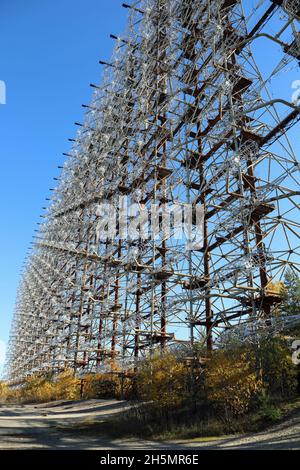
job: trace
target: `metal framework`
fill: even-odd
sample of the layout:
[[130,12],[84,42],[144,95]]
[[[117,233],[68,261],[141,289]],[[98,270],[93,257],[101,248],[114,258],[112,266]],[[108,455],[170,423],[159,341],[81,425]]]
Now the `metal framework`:
[[[77,373],[115,371],[125,372],[137,366],[139,359],[175,344],[191,345],[205,336],[208,353],[224,334],[234,328],[244,332],[246,324],[268,320],[281,301],[273,283],[281,280],[290,265],[299,272],[299,166],[292,143],[296,144],[295,125],[300,119],[299,108],[283,90],[275,95],[272,86],[274,80],[284,80],[286,70],[297,69],[300,58],[300,41],[299,34],[300,0],[265,0],[253,2],[234,0],[140,0],[124,6],[129,12],[128,30],[123,37],[111,36],[116,42],[111,62],[101,62],[104,68],[101,85],[93,85],[93,98],[68,154],[27,261],[18,294],[12,328],[7,362],[10,381],[17,381],[31,374],[73,368]],[[121,227],[104,241],[96,234],[101,218],[99,203],[108,203],[117,208],[123,196],[142,210],[156,204],[165,212],[169,204],[201,204],[204,209],[203,247],[187,249],[185,240],[176,240],[173,233],[152,238],[131,240],[121,236]],[[254,57],[258,47],[273,48],[274,67],[264,77]]]

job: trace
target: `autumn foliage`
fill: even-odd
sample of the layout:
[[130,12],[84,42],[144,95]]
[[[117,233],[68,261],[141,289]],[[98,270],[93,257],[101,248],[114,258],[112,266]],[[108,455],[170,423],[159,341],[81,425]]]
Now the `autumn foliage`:
[[31,376],[27,378],[22,386],[11,388],[5,387],[5,394],[2,394],[2,401],[16,401],[32,403],[38,403],[47,402],[55,400],[63,400],[67,399],[72,400],[79,398],[80,392],[80,381],[76,378],[71,370],[67,370],[54,377],[50,375],[38,376]]
[[138,396],[145,401],[152,401],[160,407],[167,407],[165,408],[178,407],[183,403],[187,396],[187,370],[184,364],[177,359],[173,354],[168,353],[162,356],[156,355],[151,358],[142,365],[138,373],[137,378]]
[[[276,401],[285,400],[295,395],[297,387],[297,367],[292,363],[291,352],[283,338],[278,337],[264,340],[258,345],[238,346],[223,350],[218,350],[201,362],[196,350],[192,361],[187,361],[184,355],[167,351],[162,355],[158,353],[140,363],[137,372],[124,375],[115,369],[105,374],[88,374],[81,378],[75,377],[73,371],[67,370],[55,376],[48,375],[28,377],[23,385],[16,388],[9,388],[5,383],[0,383],[0,401],[45,402],[54,400],[102,398],[131,399],[137,403],[136,411],[140,416],[142,408],[146,413],[142,419],[145,423],[150,415],[155,421],[163,419],[166,423],[171,421],[174,414],[182,411],[185,415],[202,416],[216,416],[228,422],[232,419],[243,415],[252,409],[257,409],[263,404],[265,412],[269,412]],[[143,408],[139,407],[142,401]]]
[[255,367],[255,360],[246,352],[234,351],[229,352],[221,350],[214,354],[208,363],[207,368],[206,379],[207,399],[214,406],[224,411],[226,417],[245,413],[249,409],[254,398],[262,389],[263,384]]

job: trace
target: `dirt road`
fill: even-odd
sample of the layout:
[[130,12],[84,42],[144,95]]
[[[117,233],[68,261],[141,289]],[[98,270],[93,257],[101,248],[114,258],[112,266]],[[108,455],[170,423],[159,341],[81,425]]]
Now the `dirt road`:
[[232,449],[300,449],[300,410],[283,423],[272,428],[265,432],[247,436],[233,436],[219,439],[199,439],[188,441],[165,442],[163,443],[130,439],[120,439],[114,440],[104,436],[81,432],[71,432],[76,428],[84,424],[106,420],[125,409],[127,405],[123,402],[112,400],[90,400],[85,402],[66,402],[44,405],[20,405],[0,406],[0,449],[103,449],[107,450],[116,449]]

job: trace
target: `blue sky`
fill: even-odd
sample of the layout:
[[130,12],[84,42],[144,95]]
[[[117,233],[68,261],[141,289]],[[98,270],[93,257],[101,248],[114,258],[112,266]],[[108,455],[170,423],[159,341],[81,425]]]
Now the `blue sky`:
[[68,151],[69,145],[67,138],[74,136],[76,130],[75,121],[81,121],[83,117],[82,103],[89,103],[92,91],[88,83],[99,83],[101,71],[98,59],[109,59],[114,41],[108,37],[111,32],[117,34],[123,30],[126,22],[127,11],[121,7],[122,2],[118,0],[29,0],[1,0],[0,29],[1,58],[0,63],[0,80],[5,81],[7,90],[7,104],[0,106],[0,147],[1,169],[0,200],[1,212],[0,249],[0,364],[3,348],[3,342],[7,342],[20,270],[33,233],[53,182],[53,178],[58,174],[57,166],[63,162],[62,152]]
[[[102,68],[98,63],[98,59],[109,60],[114,41],[108,37],[110,33],[117,34],[123,31],[126,23],[127,11],[121,7],[122,0],[13,0],[1,0],[0,13],[0,42],[1,46],[0,79],[5,81],[7,89],[7,104],[0,106],[0,147],[1,169],[0,199],[1,211],[0,252],[0,368],[3,354],[3,341],[7,342],[20,270],[35,228],[49,192],[54,183],[53,178],[58,175],[58,167],[63,161],[62,153],[69,150],[68,138],[74,136],[76,130],[75,121],[82,121],[84,111],[80,104],[89,102],[92,92],[89,83],[99,83]],[[300,78],[299,70],[294,62],[292,70],[280,77],[280,90],[278,94],[290,100],[292,92],[291,82]],[[260,66],[266,69],[272,67],[272,61],[275,57],[268,44],[261,42],[256,49],[256,57]],[[251,8],[253,3],[246,0],[246,4]],[[299,147],[299,138],[295,136],[295,141]],[[278,45],[272,51],[278,52]]]

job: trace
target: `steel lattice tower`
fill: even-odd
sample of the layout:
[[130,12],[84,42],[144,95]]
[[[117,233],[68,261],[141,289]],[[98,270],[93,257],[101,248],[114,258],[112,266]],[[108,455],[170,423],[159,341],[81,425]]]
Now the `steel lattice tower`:
[[[29,374],[73,368],[76,372],[125,371],[137,366],[139,359],[155,351],[182,344],[188,348],[205,335],[208,353],[226,332],[259,322],[269,325],[281,299],[273,284],[281,280],[290,266],[299,271],[299,166],[293,146],[296,125],[300,120],[299,107],[282,95],[273,97],[269,89],[270,78],[277,77],[290,67],[297,67],[300,59],[300,41],[299,36],[300,2],[295,0],[260,1],[248,12],[246,2],[235,0],[141,0],[125,6],[129,13],[128,30],[123,37],[112,36],[116,42],[111,62],[102,62],[104,69],[101,85],[93,85],[94,94],[65,163],[26,264],[18,294],[12,328],[8,358],[9,378],[14,381]],[[96,232],[101,220],[98,209],[100,203],[108,203],[117,208],[123,196],[143,210],[155,204],[167,213],[169,204],[201,204],[204,209],[203,247],[187,250],[183,240],[175,240],[171,233],[157,239],[129,240],[120,236],[120,224],[111,239],[100,240]],[[267,78],[262,76],[252,51],[260,40],[276,46],[276,66]]]

